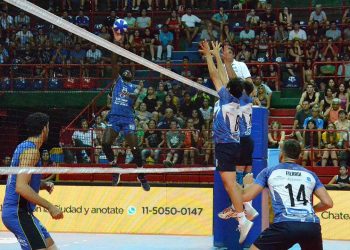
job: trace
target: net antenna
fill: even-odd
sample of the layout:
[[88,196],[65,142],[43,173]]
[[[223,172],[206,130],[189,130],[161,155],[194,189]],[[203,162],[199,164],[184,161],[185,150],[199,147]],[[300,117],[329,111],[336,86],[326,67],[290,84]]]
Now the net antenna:
[[201,85],[191,80],[171,71],[137,55],[102,38],[61,18],[38,6],[26,0],[4,0],[4,1],[17,7],[23,10],[63,29],[87,40],[126,58],[160,73],[178,81],[179,82],[183,83],[214,96],[218,97],[217,92],[211,89]]

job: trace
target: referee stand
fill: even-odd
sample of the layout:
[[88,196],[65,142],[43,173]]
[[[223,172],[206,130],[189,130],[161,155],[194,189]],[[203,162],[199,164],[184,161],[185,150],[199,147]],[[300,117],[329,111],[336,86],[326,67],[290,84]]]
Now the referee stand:
[[[222,183],[219,173],[216,170],[214,174],[213,205],[213,223],[214,247],[221,249],[236,250],[242,250],[249,247],[253,243],[263,230],[267,227],[269,222],[268,209],[268,202],[267,204],[268,195],[266,191],[265,191],[253,200],[253,207],[259,212],[259,216],[254,221],[254,225],[245,241],[242,245],[238,243],[240,234],[237,228],[239,223],[234,219],[224,220],[219,218],[217,214],[232,204]],[[267,167],[268,130],[268,112],[267,108],[253,107],[252,126],[252,137],[254,141],[253,166],[253,173],[255,177],[260,171]]]

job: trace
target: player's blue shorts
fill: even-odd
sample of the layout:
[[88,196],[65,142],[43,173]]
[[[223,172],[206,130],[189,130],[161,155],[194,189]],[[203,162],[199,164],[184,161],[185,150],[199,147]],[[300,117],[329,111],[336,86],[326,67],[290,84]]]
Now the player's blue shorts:
[[240,144],[238,143],[219,143],[215,145],[215,153],[216,169],[217,171],[228,172],[235,172],[236,170],[236,166],[238,162],[240,153]]
[[123,132],[125,136],[126,135],[130,133],[134,133],[136,129],[134,118],[123,117],[119,116],[112,115],[108,115],[108,120],[107,127],[111,127],[116,133]]
[[2,219],[3,223],[7,228],[10,231],[15,235],[22,249],[25,250],[43,249],[47,248],[46,243],[46,239],[51,238],[50,234],[37,218],[31,213],[27,212],[19,212],[15,211],[12,213],[8,213],[2,214]]

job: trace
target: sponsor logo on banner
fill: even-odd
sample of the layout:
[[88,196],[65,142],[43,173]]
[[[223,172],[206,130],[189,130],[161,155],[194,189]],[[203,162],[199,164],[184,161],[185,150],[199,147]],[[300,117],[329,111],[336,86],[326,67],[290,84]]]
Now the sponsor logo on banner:
[[[138,187],[112,187],[90,186],[56,186],[54,191],[50,196],[46,191],[41,191],[40,194],[61,209],[64,213],[64,219],[60,220],[53,220],[47,210],[37,206],[34,214],[50,232],[75,232],[98,233],[122,233],[145,234],[166,234],[189,235],[212,235],[212,221],[213,211],[212,207],[213,197],[213,193],[211,188],[192,188],[170,187],[152,187],[151,192],[144,192]],[[0,214],[5,191],[5,186],[0,186]],[[0,231],[6,230],[0,219]]]

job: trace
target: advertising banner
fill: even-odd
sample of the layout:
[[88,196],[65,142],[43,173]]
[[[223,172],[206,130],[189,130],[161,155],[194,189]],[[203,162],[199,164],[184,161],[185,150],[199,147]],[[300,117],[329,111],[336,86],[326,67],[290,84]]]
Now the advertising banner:
[[[334,205],[332,209],[317,214],[321,221],[323,239],[334,240],[350,240],[350,191],[339,191],[327,190],[333,200]],[[314,204],[316,204],[320,201],[315,197],[314,200]]]
[[[212,220],[213,212],[212,208],[213,196],[211,188],[156,187],[152,187],[151,192],[145,192],[139,187],[116,187],[94,186],[56,186],[53,193],[50,195],[45,191],[41,191],[40,194],[54,204],[60,207],[64,212],[64,219],[56,221],[51,218],[50,214],[41,207],[37,207],[34,215],[39,218],[48,230],[52,232],[116,233],[147,234],[203,235],[212,235]],[[3,198],[5,191],[5,186],[0,186],[0,212],[1,214]],[[0,231],[5,231],[6,229],[0,220]]]

